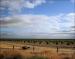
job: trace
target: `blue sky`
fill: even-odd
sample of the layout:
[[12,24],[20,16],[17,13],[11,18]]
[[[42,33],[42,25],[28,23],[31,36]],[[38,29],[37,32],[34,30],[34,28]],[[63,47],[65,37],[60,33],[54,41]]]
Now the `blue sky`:
[[[11,14],[14,12],[14,10],[17,10],[17,12],[16,13],[20,13],[20,14],[46,14],[46,15],[52,15],[52,14],[54,15],[59,13],[69,13],[69,12],[74,12],[74,3],[73,2],[71,2],[71,0],[45,0],[45,3],[42,3],[40,5],[34,6],[33,7],[31,6],[31,7],[23,7],[23,6],[20,6],[20,8],[16,6],[16,7],[14,7],[15,5],[12,5],[13,6],[13,10]],[[0,9],[3,12],[0,14],[7,15],[7,14],[10,14],[9,12],[11,12],[8,8],[11,8],[11,6],[8,7],[8,6],[5,6],[5,9]],[[35,0],[25,0],[30,2],[30,1],[35,1]],[[19,10],[22,10],[19,12]],[[17,4],[19,5],[18,3]],[[12,3],[10,2],[10,3]],[[14,2],[13,2],[14,3]],[[17,7],[17,8],[16,8]],[[48,11],[48,12],[47,12]]]
[[[54,15],[60,13],[65,13],[74,12],[74,4],[69,1],[64,1],[58,0],[60,1],[55,1],[52,3],[51,4],[49,0],[48,0],[46,4],[43,4],[32,9],[26,8],[23,9],[22,13],[27,14],[25,13],[29,14],[27,13],[31,14],[29,13],[36,14],[41,14],[52,15],[53,14]],[[47,13],[47,11],[48,11],[48,12]]]
[[1,34],[0,34],[2,38],[47,38],[51,39],[49,38],[55,38],[53,39],[58,38],[66,39],[69,38],[74,38],[75,32],[75,27],[74,23],[75,19],[74,20],[75,15],[74,6],[75,0],[1,0],[0,5],[1,3],[0,8],[0,12],[1,10],[0,17],[1,15],[0,20]]

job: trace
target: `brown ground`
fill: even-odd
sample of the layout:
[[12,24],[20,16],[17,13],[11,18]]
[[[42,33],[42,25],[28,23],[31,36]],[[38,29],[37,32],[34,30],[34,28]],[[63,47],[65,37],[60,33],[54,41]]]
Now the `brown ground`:
[[[24,59],[28,58],[32,56],[40,56],[47,57],[49,59],[75,59],[75,50],[74,49],[66,48],[62,48],[58,49],[58,53],[57,50],[57,48],[53,47],[48,47],[34,46],[22,43],[8,42],[0,42],[0,59],[2,58],[2,55],[6,57],[6,56],[10,56],[19,55],[20,56],[21,55]],[[26,49],[22,49],[22,46],[27,46],[31,48]],[[14,44],[14,48],[13,50],[13,46]]]

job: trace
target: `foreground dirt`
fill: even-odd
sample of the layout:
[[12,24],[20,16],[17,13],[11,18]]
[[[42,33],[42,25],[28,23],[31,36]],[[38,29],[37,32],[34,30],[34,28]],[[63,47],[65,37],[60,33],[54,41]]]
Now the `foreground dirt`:
[[[21,55],[23,58],[24,59],[28,58],[32,56],[40,56],[47,57],[49,59],[75,59],[75,50],[74,49],[66,48],[59,48],[57,53],[57,48],[53,47],[45,47],[47,46],[43,47],[39,46],[34,46],[26,44],[19,43],[9,42],[0,42],[0,56],[3,54],[5,56],[20,55],[19,56]],[[23,45],[24,46],[31,47],[27,49],[22,49]]]

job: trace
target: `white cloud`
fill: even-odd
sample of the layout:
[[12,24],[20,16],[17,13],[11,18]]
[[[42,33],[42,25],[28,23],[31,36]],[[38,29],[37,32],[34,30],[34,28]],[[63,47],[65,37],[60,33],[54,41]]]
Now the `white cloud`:
[[[47,32],[48,33],[54,32],[55,33],[55,32],[61,33],[62,32],[62,33],[66,31],[68,33],[72,32],[72,28],[70,28],[74,26],[74,21],[75,21],[74,16],[75,16],[75,13],[69,13],[69,14],[60,14],[56,16],[46,16],[46,15],[16,15],[16,16],[12,16],[11,17],[9,16],[9,17],[5,17],[5,18],[3,18],[0,20],[0,23],[1,25],[0,25],[2,27],[3,25],[4,27],[6,26],[10,28],[10,27],[15,27],[18,28],[18,27],[21,27],[21,28],[31,28],[32,29],[32,32]],[[63,32],[62,31],[63,31]]]
[[22,11],[20,10],[25,7],[26,8],[33,8],[40,5],[44,3],[46,3],[46,1],[44,0],[1,0],[0,3],[0,7],[2,10],[6,8],[8,8],[8,10],[12,12],[14,15],[14,13],[18,13]]
[[75,3],[75,0],[69,0],[72,2],[70,3]]
[[30,0],[29,0],[27,1],[26,2],[24,6],[25,7],[29,8],[33,8],[37,6],[43,4],[41,3],[46,3],[46,1],[44,0],[31,0],[31,3]]
[[[73,29],[75,29],[74,25],[75,27],[74,20],[75,22],[74,16],[75,18],[75,13],[70,13],[66,14],[61,14],[53,16],[39,15],[34,15],[30,14],[26,15],[20,15],[10,16],[3,18],[0,19],[0,24],[1,28],[4,28],[8,30],[5,30],[6,33],[5,34],[7,33],[13,35],[19,35],[19,37],[23,37],[24,36],[25,38],[25,34],[27,38],[28,36],[33,37],[31,36],[35,37],[36,37],[36,38],[41,36],[41,37],[45,36],[46,39],[47,37],[50,38],[50,37],[53,38],[53,37],[58,38],[60,35],[60,39],[62,36],[62,38],[66,38],[66,37],[70,38],[74,37],[75,34],[75,30]],[[52,34],[52,36],[48,36],[51,34],[49,33],[60,33],[58,34],[53,34],[55,35]],[[45,34],[33,34],[36,33],[48,33],[44,35]],[[30,33],[32,34],[27,34]],[[4,34],[4,30],[3,32]],[[74,34],[72,34],[73,32]],[[64,34],[65,33],[67,34]]]
[[[23,15],[24,16],[20,15],[22,16],[17,15],[19,16],[10,16],[12,17],[9,16],[4,18],[4,17],[0,19],[0,23],[1,25],[0,26],[2,27],[6,27],[4,26],[9,27],[17,27],[26,26],[27,25],[28,26],[31,22],[28,17],[29,16]],[[25,20],[26,19],[28,20]]]

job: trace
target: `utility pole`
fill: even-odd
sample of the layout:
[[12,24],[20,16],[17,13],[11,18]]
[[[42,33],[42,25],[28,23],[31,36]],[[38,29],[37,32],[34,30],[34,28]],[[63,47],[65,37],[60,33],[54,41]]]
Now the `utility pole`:
[[58,52],[58,45],[57,47],[57,54]]
[[13,46],[13,51],[14,49],[14,44]]

